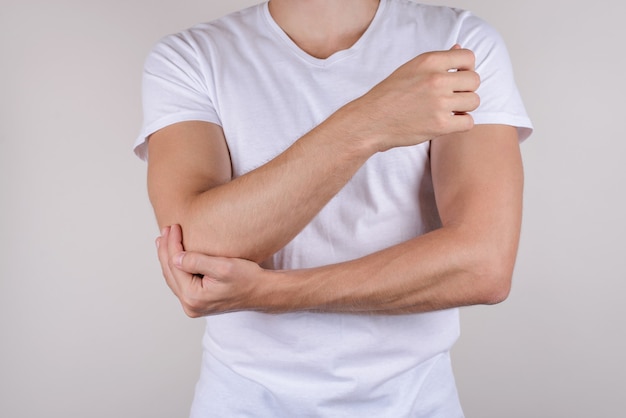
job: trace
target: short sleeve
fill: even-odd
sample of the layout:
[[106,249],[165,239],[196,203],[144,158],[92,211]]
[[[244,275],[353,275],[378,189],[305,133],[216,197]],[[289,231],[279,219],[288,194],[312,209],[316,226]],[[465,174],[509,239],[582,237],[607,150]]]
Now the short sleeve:
[[145,61],[142,83],[143,122],[141,131],[134,144],[134,150],[137,156],[143,159],[147,159],[147,138],[153,133],[160,129],[172,124],[184,121],[196,120],[210,122],[221,125],[220,119],[211,98],[209,79],[207,73],[208,67],[196,42],[191,33],[182,33],[166,37],[156,44]]
[[503,40],[497,31],[483,20],[468,12],[461,25],[457,42],[463,47],[472,50],[476,57],[476,69],[481,79],[481,84],[477,92],[482,100],[479,108],[472,113],[475,124],[504,124],[517,127],[520,142],[526,139],[532,133],[533,127],[517,88],[509,55]]

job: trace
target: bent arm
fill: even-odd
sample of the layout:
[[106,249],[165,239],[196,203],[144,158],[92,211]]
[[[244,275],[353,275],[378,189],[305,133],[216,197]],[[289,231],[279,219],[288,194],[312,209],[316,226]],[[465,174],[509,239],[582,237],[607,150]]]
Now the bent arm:
[[318,310],[323,311],[389,313],[406,313],[430,311],[468,305],[497,303],[505,299],[509,292],[520,232],[523,179],[522,167],[516,130],[512,127],[499,125],[480,125],[466,133],[449,135],[433,141],[431,147],[433,178],[438,207],[443,224],[442,228],[390,248],[350,262],[306,270],[277,272],[264,272],[272,283],[260,290],[268,292],[263,303],[266,311]]
[[186,249],[213,255],[242,258],[261,262],[288,243],[343,186],[374,151],[368,148],[366,142],[353,140],[341,129],[345,124],[335,123],[332,117],[270,162],[247,174],[231,181],[231,168],[227,145],[220,127],[206,122],[185,122],[169,126],[153,134],[149,140],[148,181],[149,194],[160,227],[173,224],[181,224]]
[[[229,155],[223,132],[217,125],[204,122],[183,122],[161,129],[149,137],[148,178],[149,194],[160,226],[178,224],[182,225],[185,249],[212,255],[241,258],[261,262],[288,243],[348,181],[372,154],[399,146],[414,145],[440,135],[470,129],[474,121],[467,113],[478,106],[478,97],[474,92],[480,82],[474,70],[474,53],[456,48],[452,50],[422,54],[397,69],[394,73],[363,96],[344,106],[270,162],[232,181]],[[450,68],[463,70],[451,74]]]
[[386,314],[416,313],[468,305],[499,303],[508,295],[520,232],[523,175],[516,128],[498,125],[481,125],[464,134],[451,135],[434,140],[431,147],[433,178],[438,207],[443,224],[441,228],[392,247],[352,261],[310,269],[286,271],[263,270],[255,263],[235,258],[213,257],[194,252],[183,252],[179,226],[167,228],[159,241],[159,257],[166,279],[180,300],[186,313],[193,317],[245,310],[268,312],[311,311]]

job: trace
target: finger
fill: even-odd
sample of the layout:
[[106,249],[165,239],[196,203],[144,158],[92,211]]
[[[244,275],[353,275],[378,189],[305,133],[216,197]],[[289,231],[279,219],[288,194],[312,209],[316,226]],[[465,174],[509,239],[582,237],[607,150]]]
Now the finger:
[[474,124],[473,118],[470,114],[466,113],[453,113],[451,116],[451,120],[449,125],[450,131],[446,133],[464,132],[468,131],[473,128]]
[[169,241],[170,227],[162,228],[161,235],[157,240],[157,248],[158,258],[161,266],[162,272],[167,284],[176,296],[180,295],[179,289],[171,271],[169,260]]
[[170,257],[183,251],[184,250],[182,242],[182,230],[180,225],[175,224],[170,227],[170,231],[168,237],[168,250]]
[[458,43],[454,44],[450,49],[451,50],[463,49],[462,48]]
[[450,102],[451,112],[460,114],[470,112],[475,110],[479,107],[480,103],[480,99],[479,95],[473,92],[457,92],[452,95],[452,101]]
[[449,50],[444,52],[446,58],[443,63],[446,71],[452,70],[465,71],[474,71],[475,67],[475,55],[470,49],[456,48],[454,46]]
[[[170,274],[168,277],[176,288],[181,291],[183,290],[189,279],[186,275],[176,274],[177,269],[174,261],[175,257],[184,251],[182,240],[182,228],[178,225],[172,225],[169,229],[168,235],[165,239],[167,242],[167,252],[166,256]],[[178,292],[177,295],[181,296]]]
[[455,92],[472,92],[476,91],[479,87],[481,82],[479,74],[474,71],[457,71],[455,72],[450,72],[446,75],[449,80],[449,85],[451,89]]
[[171,275],[181,293],[179,296],[184,297],[193,297],[198,290],[202,287],[202,281],[203,275],[197,273],[192,269],[188,268],[183,265],[183,259],[186,258],[187,254],[197,254],[193,253],[180,252],[169,258]]
[[173,288],[185,311],[188,315],[201,312],[202,278],[197,275],[192,271],[186,271],[180,268],[181,264],[180,260],[185,256],[182,240],[182,230],[180,225],[172,225],[167,235],[164,239],[167,243],[167,256],[168,272],[166,279],[169,285]]
[[158,245],[157,246],[157,253],[160,264],[164,274],[168,268],[169,270],[168,261],[169,256],[168,253],[168,242],[167,238],[169,231],[169,227],[166,227],[161,230],[161,236],[157,240]]
[[220,257],[213,257],[201,253],[191,252],[181,252],[173,257],[174,266],[178,269],[191,274],[204,276],[206,278],[219,280],[219,279],[227,276],[231,265],[224,259]]
[[185,252],[176,255],[170,259],[170,270],[171,278],[178,288],[178,292],[177,296],[186,314],[191,317],[197,317],[206,314],[206,310],[210,304],[211,298],[211,294],[204,287],[203,277],[184,271],[176,266],[177,260],[183,257]]

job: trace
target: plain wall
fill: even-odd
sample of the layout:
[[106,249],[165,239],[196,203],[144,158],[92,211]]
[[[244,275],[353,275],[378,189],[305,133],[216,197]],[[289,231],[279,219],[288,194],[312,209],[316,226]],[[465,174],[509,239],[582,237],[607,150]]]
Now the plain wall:
[[[250,1],[1,0],[0,33],[0,417],[186,417],[199,367],[203,321],[187,319],[161,277],[153,246],[157,231],[145,189],[145,164],[132,155],[131,144],[141,125],[140,80],[143,61],[150,47],[164,35],[254,3]],[[537,131],[523,146],[526,174],[525,215],[522,239],[512,294],[502,305],[462,309],[463,334],[453,354],[460,393],[468,418],[595,418],[620,416],[625,406],[623,393],[625,379],[626,257],[626,177],[623,104],[625,96],[623,2],[619,0],[575,1],[450,0],[447,4],[471,9],[497,27],[507,42],[520,89]]]

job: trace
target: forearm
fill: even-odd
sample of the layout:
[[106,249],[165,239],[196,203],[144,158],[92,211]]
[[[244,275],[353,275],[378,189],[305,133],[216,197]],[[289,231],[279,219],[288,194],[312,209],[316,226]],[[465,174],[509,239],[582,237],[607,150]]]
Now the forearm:
[[[438,136],[470,129],[474,123],[467,113],[478,106],[478,97],[474,92],[480,81],[474,70],[474,58],[472,52],[455,48],[455,50],[423,54],[406,63],[363,96],[347,104],[273,160],[255,170],[231,181],[229,153],[220,127],[168,127],[153,134],[149,142],[149,191],[160,227],[175,224],[183,225],[185,249],[213,255],[241,258],[261,262],[288,243],[341,189],[372,154],[392,148],[416,145]],[[452,67],[463,71],[450,72]]]
[[270,310],[308,310],[389,313],[423,312],[467,305],[497,303],[508,295],[520,235],[522,208],[523,173],[515,129],[507,126],[482,125],[469,132],[435,140],[431,147],[435,193],[443,227],[424,235],[353,261],[307,270],[279,272],[273,278],[268,289],[276,293],[266,300]]
[[269,312],[310,311],[383,314],[398,314],[424,312],[477,304],[490,304],[502,301],[508,294],[517,245],[516,240],[507,247],[497,249],[492,240],[476,241],[468,229],[443,228],[420,237],[359,259],[343,263],[305,270],[266,272],[272,283],[262,289],[268,294],[263,298],[264,310]]
[[437,230],[355,260],[311,269],[279,271],[261,269],[256,263],[236,258],[211,257],[200,253],[181,253],[180,230],[175,225],[167,249],[161,245],[159,256],[168,282],[196,287],[192,290],[177,293],[187,313],[193,317],[243,310],[270,312],[311,311],[374,314],[394,314],[423,312],[475,304],[492,304],[504,300],[508,294],[518,246],[521,221],[523,177],[516,131],[509,126],[479,126],[466,134],[437,139],[431,146],[431,162],[438,209],[443,226]]
[[183,228],[185,249],[221,256],[244,258],[260,262],[287,244],[324,206],[350,179],[353,175],[375,151],[366,141],[352,136],[348,111],[336,114],[296,142],[284,152],[268,163],[234,180],[200,193],[190,200],[180,222]]

